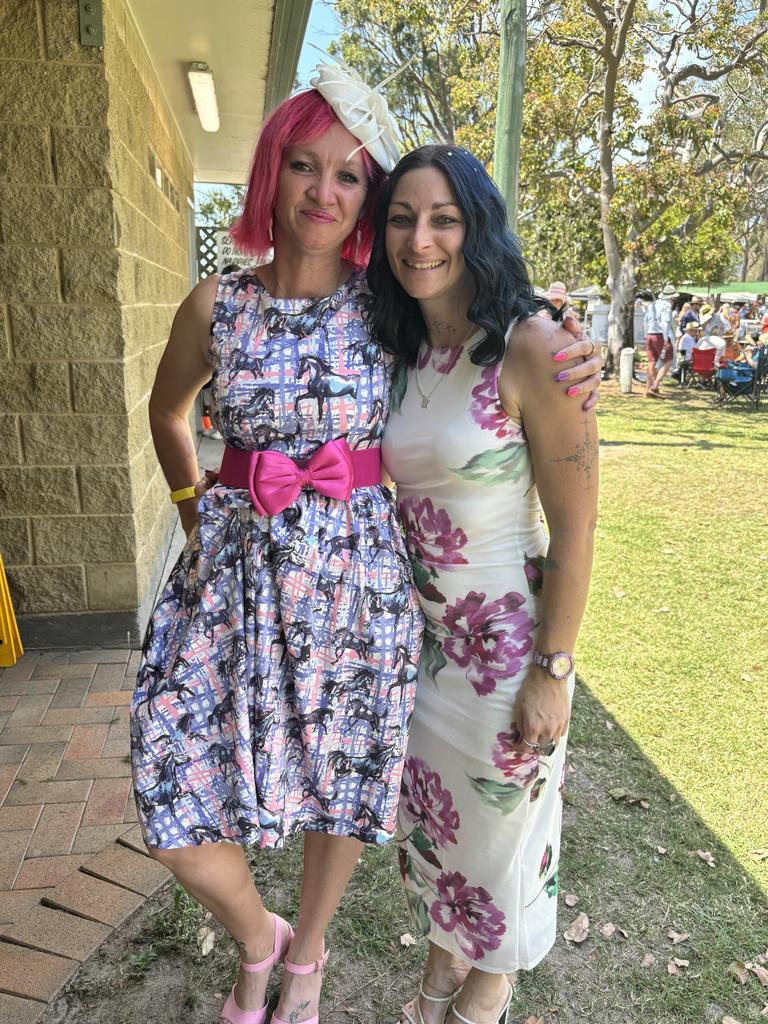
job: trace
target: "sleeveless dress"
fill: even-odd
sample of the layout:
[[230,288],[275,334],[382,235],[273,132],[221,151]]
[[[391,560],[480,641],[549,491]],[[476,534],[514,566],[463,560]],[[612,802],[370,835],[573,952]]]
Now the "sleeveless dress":
[[[484,971],[504,973],[531,968],[545,956],[555,940],[557,882],[565,744],[564,738],[550,758],[513,751],[512,715],[516,695],[532,658],[542,578],[540,567],[548,547],[528,446],[522,427],[510,419],[497,399],[498,366],[482,367],[471,363],[469,350],[483,335],[477,332],[463,347],[432,350],[422,344],[416,368],[397,368],[383,445],[384,463],[397,485],[397,496],[426,623],[415,705],[403,778],[397,838],[403,879],[413,925],[434,943]],[[425,406],[414,375],[430,400]]]
[[[261,517],[252,506],[248,490],[216,485],[198,502],[199,521],[171,573],[149,622],[131,710],[132,762],[137,808],[147,845],[168,849],[222,840],[278,848],[289,834],[308,829],[382,844],[393,836],[407,729],[412,710],[422,619],[392,495],[383,485],[354,489],[349,503],[305,489],[281,514]],[[301,462],[331,439],[344,437],[352,450],[379,446],[387,409],[391,366],[361,320],[366,297],[362,274],[355,274],[333,295],[317,300],[272,299],[253,270],[221,277],[214,308],[210,342],[216,424],[228,445],[245,450],[275,449]]]

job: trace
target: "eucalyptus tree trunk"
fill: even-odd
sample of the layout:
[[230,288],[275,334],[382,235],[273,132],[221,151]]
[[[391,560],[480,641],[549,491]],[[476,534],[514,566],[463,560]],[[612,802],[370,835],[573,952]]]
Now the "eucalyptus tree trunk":
[[516,230],[518,210],[518,187],[525,78],[525,67],[527,32],[527,0],[502,0],[501,34],[499,78],[494,155],[494,178],[506,201],[508,213],[508,222],[512,230]]

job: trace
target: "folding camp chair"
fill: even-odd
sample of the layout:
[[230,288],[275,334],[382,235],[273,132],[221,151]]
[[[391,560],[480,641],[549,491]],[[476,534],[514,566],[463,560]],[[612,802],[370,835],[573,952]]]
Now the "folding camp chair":
[[723,404],[728,404],[742,400],[750,408],[756,411],[759,407],[761,394],[768,392],[768,348],[764,347],[759,350],[756,368],[750,374],[731,380],[718,380],[722,391],[722,398]]
[[684,387],[687,389],[693,386],[700,388],[706,388],[714,386],[715,374],[714,368],[716,352],[715,348],[708,349],[693,349],[690,363],[687,368]]

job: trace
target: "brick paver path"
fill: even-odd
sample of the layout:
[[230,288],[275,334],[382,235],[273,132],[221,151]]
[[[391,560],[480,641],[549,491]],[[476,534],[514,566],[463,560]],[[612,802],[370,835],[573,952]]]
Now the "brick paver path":
[[130,784],[128,707],[135,680],[138,652],[121,650],[27,653],[14,667],[0,670],[0,1024],[33,1024],[76,969],[143,901],[171,878],[167,871],[146,855],[136,817]]

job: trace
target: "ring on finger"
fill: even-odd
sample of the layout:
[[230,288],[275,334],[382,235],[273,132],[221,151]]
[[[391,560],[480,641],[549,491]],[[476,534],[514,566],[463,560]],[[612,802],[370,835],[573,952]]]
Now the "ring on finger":
[[590,341],[591,347],[590,351],[587,354],[587,358],[591,358],[591,357],[595,352],[596,347],[594,341],[591,339],[584,339]]

